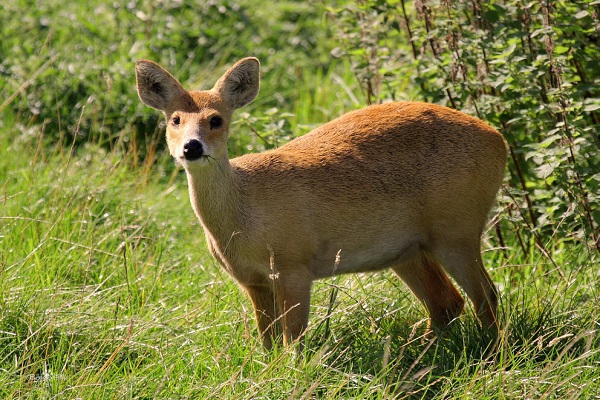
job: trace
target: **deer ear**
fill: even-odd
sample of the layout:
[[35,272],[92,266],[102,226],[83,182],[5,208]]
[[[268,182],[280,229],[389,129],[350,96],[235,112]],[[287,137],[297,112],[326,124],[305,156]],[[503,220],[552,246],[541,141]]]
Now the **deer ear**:
[[260,85],[260,73],[259,75],[260,64],[257,58],[250,57],[239,61],[226,72],[217,82],[213,88],[229,105],[235,109],[242,107],[250,103],[254,100],[258,93]]
[[147,105],[153,108],[164,111],[168,109],[172,103],[174,99],[187,93],[180,83],[170,74],[156,63],[148,60],[140,60],[136,62],[135,72],[136,70],[136,82],[138,94],[141,100]]

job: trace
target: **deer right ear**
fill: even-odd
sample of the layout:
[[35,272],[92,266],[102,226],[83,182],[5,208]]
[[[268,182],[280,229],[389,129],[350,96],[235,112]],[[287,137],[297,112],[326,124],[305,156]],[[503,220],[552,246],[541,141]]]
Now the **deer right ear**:
[[147,105],[155,109],[164,111],[168,109],[175,98],[187,93],[180,83],[170,74],[156,63],[148,60],[140,60],[136,62],[136,82],[138,94],[141,100]]

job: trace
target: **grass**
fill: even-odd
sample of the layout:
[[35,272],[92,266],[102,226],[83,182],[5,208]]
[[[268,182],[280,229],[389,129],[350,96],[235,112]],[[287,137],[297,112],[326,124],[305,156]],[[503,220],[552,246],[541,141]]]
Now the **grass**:
[[[298,357],[291,348],[279,348],[268,354],[260,345],[249,300],[208,254],[201,229],[189,205],[185,179],[164,151],[162,131],[157,113],[138,104],[132,83],[134,58],[155,56],[158,61],[168,59],[167,41],[143,39],[147,23],[134,17],[136,10],[118,9],[121,23],[103,31],[82,15],[95,8],[100,22],[111,16],[106,4],[85,2],[66,12],[51,1],[34,11],[18,0],[0,11],[4,29],[17,21],[8,14],[25,14],[28,26],[43,22],[42,30],[19,36],[14,29],[0,45],[3,56],[0,90],[4,97],[0,109],[0,335],[0,398],[81,398],[246,398],[250,399],[349,398],[600,398],[599,255],[580,244],[555,237],[543,238],[543,250],[532,243],[527,253],[511,233],[515,222],[501,212],[499,218],[507,248],[499,249],[491,230],[484,238],[485,262],[502,294],[501,315],[502,334],[496,341],[480,330],[470,308],[439,341],[424,337],[426,313],[400,281],[390,273],[340,276],[318,282],[314,288],[306,355]],[[264,63],[263,91],[255,105],[237,114],[231,150],[233,154],[274,146],[358,105],[361,96],[348,67],[343,61],[321,64],[323,49],[312,59],[304,54],[291,54],[278,42],[286,31],[298,38],[309,37],[316,23],[294,13],[294,3],[281,2],[276,14],[290,20],[273,27],[277,37],[263,41],[278,51],[272,58],[267,48],[256,48]],[[210,60],[200,64],[184,50],[174,56],[181,68],[172,71],[191,84],[197,79],[209,84],[237,54],[234,38],[223,37],[209,46]],[[238,2],[246,19],[263,28],[265,12],[252,13],[243,0]],[[43,16],[50,20],[70,17],[73,24],[53,25],[50,34]],[[100,39],[108,43],[97,66],[92,60]],[[157,6],[157,35],[169,25]],[[85,80],[67,74],[69,61]],[[238,37],[241,47],[255,45],[244,34]],[[219,24],[213,8],[199,11]],[[139,51],[133,51],[128,32],[133,32]],[[182,5],[183,17],[196,11]],[[182,32],[176,43],[190,42]],[[112,82],[112,90],[106,91],[107,75]],[[292,76],[306,84],[291,85]],[[71,98],[78,104],[67,110]],[[256,35],[270,34],[258,28]]]
[[[387,273],[336,277],[315,285],[306,357],[298,359],[290,348],[267,353],[260,347],[249,301],[207,253],[201,231],[189,206],[184,177],[169,168],[171,162],[165,154],[151,167],[133,166],[133,155],[112,153],[91,144],[73,150],[44,145],[44,137],[20,141],[15,127],[2,137],[4,153],[0,163],[1,185],[0,208],[0,395],[4,398],[316,398],[446,398],[450,397],[513,398],[592,398],[599,396],[598,261],[588,249],[558,242],[550,255],[537,251],[522,255],[515,244],[505,253],[487,248],[485,260],[501,290],[503,333],[494,349],[490,347],[493,340],[480,331],[470,310],[447,336],[435,342],[423,337],[426,314],[398,279]],[[337,298],[330,304],[332,288],[337,289]]]

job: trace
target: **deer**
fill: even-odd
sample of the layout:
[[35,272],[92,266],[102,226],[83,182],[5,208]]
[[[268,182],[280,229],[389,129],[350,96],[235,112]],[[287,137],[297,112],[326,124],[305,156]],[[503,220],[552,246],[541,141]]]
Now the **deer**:
[[141,101],[150,107],[163,112],[166,119],[166,141],[170,154],[185,170],[191,204],[203,230],[210,253],[251,299],[262,343],[267,350],[278,344],[301,346],[308,325],[312,282],[341,274],[370,272],[391,269],[408,287],[429,313],[427,329],[444,330],[461,314],[465,301],[451,279],[460,287],[471,301],[480,325],[496,331],[499,294],[482,261],[481,238],[504,176],[507,153],[507,144],[499,132],[481,120],[445,106],[415,101],[382,103],[349,112],[277,148],[229,159],[227,144],[234,111],[252,102],[258,94],[260,85],[260,64],[257,58],[249,57],[240,60],[225,72],[210,90],[187,91],[175,77],[151,60],[138,60],[135,67],[137,92]]

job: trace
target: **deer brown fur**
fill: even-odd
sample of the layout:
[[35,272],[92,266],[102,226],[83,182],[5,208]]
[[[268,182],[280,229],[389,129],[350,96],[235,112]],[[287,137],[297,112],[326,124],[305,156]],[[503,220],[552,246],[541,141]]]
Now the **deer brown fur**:
[[506,159],[506,145],[501,135],[482,121],[446,107],[418,102],[389,103],[370,106],[344,115],[274,150],[228,159],[227,140],[233,111],[253,101],[259,91],[259,61],[254,58],[246,58],[233,65],[209,91],[186,91],[178,81],[158,65],[145,59],[136,63],[137,88],[141,101],[165,113],[167,121],[167,141],[170,152],[183,166],[187,174],[191,204],[204,230],[210,252],[248,294],[253,304],[258,325],[265,346],[269,349],[282,330],[284,344],[300,339],[308,322],[311,283],[315,280],[337,274],[373,271],[390,268],[402,279],[427,309],[434,327],[445,327],[462,312],[464,300],[447,276],[452,277],[466,292],[485,327],[496,327],[497,291],[482,263],[480,241],[487,217],[503,178]]

